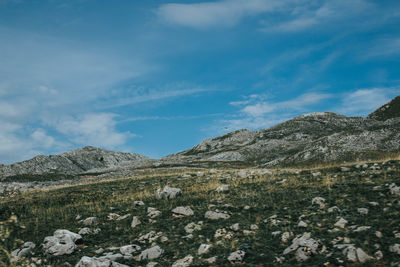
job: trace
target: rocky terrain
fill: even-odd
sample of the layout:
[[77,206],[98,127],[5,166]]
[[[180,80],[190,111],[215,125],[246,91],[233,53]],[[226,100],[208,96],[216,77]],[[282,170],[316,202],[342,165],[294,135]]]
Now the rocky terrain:
[[400,159],[392,160],[308,169],[202,169],[196,168],[150,169],[134,177],[104,180],[42,191],[32,191],[0,200],[0,266],[230,266],[234,265],[261,266],[400,266]]

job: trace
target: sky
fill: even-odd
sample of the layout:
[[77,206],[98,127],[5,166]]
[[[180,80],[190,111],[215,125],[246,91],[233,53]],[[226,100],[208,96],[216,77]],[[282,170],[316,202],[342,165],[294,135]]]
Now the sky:
[[0,0],[0,163],[7,164],[28,159],[39,154],[49,155],[89,145],[107,149],[138,153],[155,158],[189,149],[203,140],[239,129],[265,129],[304,113],[329,111],[350,116],[366,116],[380,106],[400,94],[400,0],[226,0],[208,1],[190,0],[120,0],[116,1],[94,0]]

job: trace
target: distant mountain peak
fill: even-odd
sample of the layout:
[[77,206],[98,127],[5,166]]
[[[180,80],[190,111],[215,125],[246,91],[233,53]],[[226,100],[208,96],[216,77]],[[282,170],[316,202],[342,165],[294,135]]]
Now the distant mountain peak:
[[371,119],[383,121],[394,118],[399,117],[400,117],[400,95],[399,95],[388,103],[380,107],[372,113],[368,115],[368,118]]

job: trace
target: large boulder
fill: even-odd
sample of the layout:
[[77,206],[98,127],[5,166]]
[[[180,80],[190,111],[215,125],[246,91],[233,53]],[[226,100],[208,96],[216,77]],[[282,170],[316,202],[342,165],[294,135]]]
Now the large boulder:
[[145,260],[150,260],[155,259],[161,257],[164,252],[165,251],[158,246],[153,246],[155,247],[152,247],[143,251],[139,256],[139,259],[140,261]]
[[46,254],[54,256],[67,255],[73,253],[76,249],[78,244],[82,242],[82,236],[67,230],[56,230],[52,236],[45,237],[43,245],[43,248]]
[[165,200],[173,199],[182,194],[182,193],[181,189],[177,188],[173,188],[168,186],[165,186],[163,190],[159,189],[157,191],[157,198],[160,199],[167,199]]

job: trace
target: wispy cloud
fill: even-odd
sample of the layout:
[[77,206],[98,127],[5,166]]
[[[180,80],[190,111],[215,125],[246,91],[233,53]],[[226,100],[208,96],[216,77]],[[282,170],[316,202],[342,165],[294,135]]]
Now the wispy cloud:
[[396,37],[392,38],[384,38],[376,41],[368,48],[365,51],[361,52],[361,58],[366,59],[371,59],[382,58],[387,59],[388,57],[399,56],[400,56],[400,39],[399,37]]
[[160,6],[157,11],[158,15],[165,21],[172,24],[196,28],[207,28],[216,26],[221,27],[232,26],[236,24],[245,17],[273,11],[283,6],[285,1],[281,1],[271,0],[267,1],[263,0],[249,0],[245,1],[241,0],[222,0],[214,2],[206,2],[190,4],[165,4]]
[[339,106],[335,107],[335,111],[339,113],[351,116],[365,116],[372,112],[389,101],[396,96],[400,94],[400,87],[391,87],[389,88],[373,88],[359,89],[355,91],[342,95],[341,102]]
[[56,123],[55,128],[61,133],[65,134],[68,140],[70,140],[79,145],[91,145],[111,149],[118,148],[125,144],[127,139],[136,136],[129,132],[121,132],[116,129],[117,122],[115,121],[116,114],[106,113],[91,113],[75,117],[64,117],[59,119]]
[[223,121],[224,127],[224,131],[230,131],[244,128],[255,129],[266,128],[288,119],[300,113],[311,111],[315,105],[319,105],[328,99],[334,97],[330,94],[313,92],[309,92],[301,95],[293,99],[282,101],[273,101],[265,95],[252,95],[248,97],[243,101],[233,102],[231,104],[237,107],[241,108],[238,113],[234,118]]

